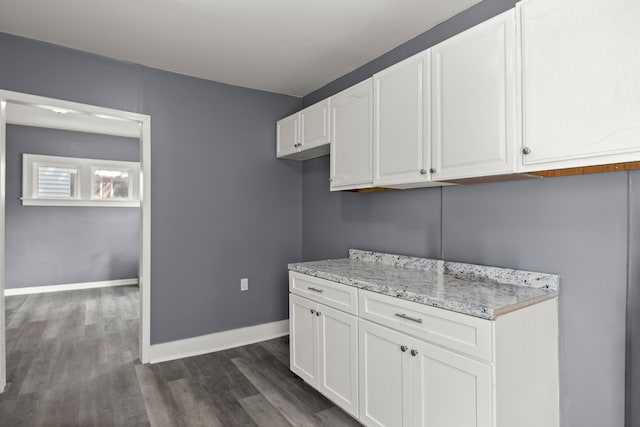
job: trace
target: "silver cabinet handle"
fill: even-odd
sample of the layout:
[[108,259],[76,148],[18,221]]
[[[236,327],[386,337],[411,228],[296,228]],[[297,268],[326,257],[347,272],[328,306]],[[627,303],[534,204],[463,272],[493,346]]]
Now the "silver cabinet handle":
[[437,172],[438,171],[434,168],[432,168],[428,171],[433,174]]
[[324,291],[324,290],[312,287],[308,287],[307,289],[314,292],[321,293]]
[[421,175],[426,175],[427,171],[424,169],[422,169],[419,171]]
[[403,313],[395,313],[395,316],[401,318],[412,321],[417,323],[421,323],[423,322],[422,318],[417,318],[411,317]]
[[400,345],[402,346],[400,348],[402,352],[406,352],[408,350],[408,346],[404,345]]
[[418,355],[418,350],[414,349],[411,350],[411,355],[414,356]]
[[525,147],[522,149],[522,153],[525,155],[527,155],[531,153],[531,149],[529,147]]
[[313,309],[310,310],[311,314],[315,314],[316,311]]
[[318,318],[321,314],[321,312],[317,311],[316,310],[316,315]]

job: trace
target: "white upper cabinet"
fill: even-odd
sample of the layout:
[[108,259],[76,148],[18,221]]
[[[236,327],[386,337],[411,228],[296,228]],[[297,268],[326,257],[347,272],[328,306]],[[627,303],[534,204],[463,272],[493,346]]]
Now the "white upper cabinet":
[[523,158],[524,170],[555,169],[636,160],[640,160],[640,56],[639,52],[640,32],[640,0],[525,0],[516,6],[521,42],[522,104],[523,108],[523,153],[528,153]]
[[516,81],[516,42],[515,13],[512,9],[451,38],[431,48],[432,64],[432,126],[433,180],[449,180],[502,174],[516,171],[517,132]]
[[325,99],[291,116],[285,118],[277,122],[277,157],[298,160],[304,160],[325,155],[329,153],[330,133],[330,124],[329,117],[330,99]]
[[374,76],[374,149],[373,154],[374,186],[389,186],[425,182],[430,181],[430,90],[430,51],[425,51],[390,67]]
[[277,132],[276,141],[277,157],[282,158],[298,152],[299,134],[299,116],[297,113],[287,117],[277,122]]
[[330,99],[326,99],[311,106],[305,109],[300,112],[301,128],[301,150],[308,150],[320,146],[329,144],[330,140],[329,130],[330,130],[329,114],[330,104]]
[[330,169],[331,191],[371,187],[373,175],[372,171],[373,107],[372,79],[368,79],[336,95],[331,98],[331,144]]

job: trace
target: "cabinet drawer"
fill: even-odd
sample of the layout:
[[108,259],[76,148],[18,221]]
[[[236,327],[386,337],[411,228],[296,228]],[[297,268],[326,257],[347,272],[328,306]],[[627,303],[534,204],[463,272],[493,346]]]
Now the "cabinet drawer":
[[342,311],[356,315],[358,311],[357,307],[358,305],[357,288],[333,282],[323,279],[291,271],[289,273],[289,290],[293,293]]
[[491,321],[457,313],[372,292],[359,289],[360,318],[367,319],[428,341],[488,361],[492,361],[492,344]]

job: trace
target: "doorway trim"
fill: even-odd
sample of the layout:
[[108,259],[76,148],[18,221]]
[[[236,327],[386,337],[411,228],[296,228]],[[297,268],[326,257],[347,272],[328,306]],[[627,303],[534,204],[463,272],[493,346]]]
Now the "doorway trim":
[[[5,288],[5,239],[6,175],[6,125],[13,123],[6,113],[12,105],[43,108],[59,112],[72,112],[82,118],[82,127],[65,125],[63,119],[59,125],[46,125],[37,122],[31,123],[22,121],[16,124],[108,134],[107,126],[99,126],[95,129],[91,128],[91,121],[104,123],[112,118],[114,125],[118,120],[126,127],[137,126],[138,135],[140,143],[140,210],[141,230],[139,276],[140,300],[140,314],[139,355],[142,363],[150,363],[150,330],[151,272],[151,199],[151,161],[150,116],[142,114],[113,109],[10,91],[0,90],[0,297],[0,359],[0,392],[4,391],[6,384],[6,336],[4,292]],[[73,123],[70,118],[67,123]]]

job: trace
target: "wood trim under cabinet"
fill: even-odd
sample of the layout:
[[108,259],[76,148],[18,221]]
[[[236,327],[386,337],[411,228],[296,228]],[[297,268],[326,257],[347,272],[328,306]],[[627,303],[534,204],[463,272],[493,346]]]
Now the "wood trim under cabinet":
[[546,177],[567,176],[574,175],[598,173],[622,171],[640,169],[640,161],[632,161],[630,162],[625,162],[579,167],[560,169],[539,171],[533,172],[528,172],[529,175],[534,175],[542,177]]
[[369,188],[363,188],[359,189],[343,190],[346,191],[358,193],[363,193],[380,192],[396,190],[397,189],[392,188],[380,187],[373,187]]
[[[640,161],[633,161],[629,162],[623,162],[570,168],[545,170],[516,174],[510,174],[485,176],[452,180],[444,180],[439,182],[450,184],[469,184],[498,182],[553,177],[579,175],[634,170],[640,169]],[[381,192],[395,190],[394,188],[378,187],[355,189],[346,191],[361,193]]]

